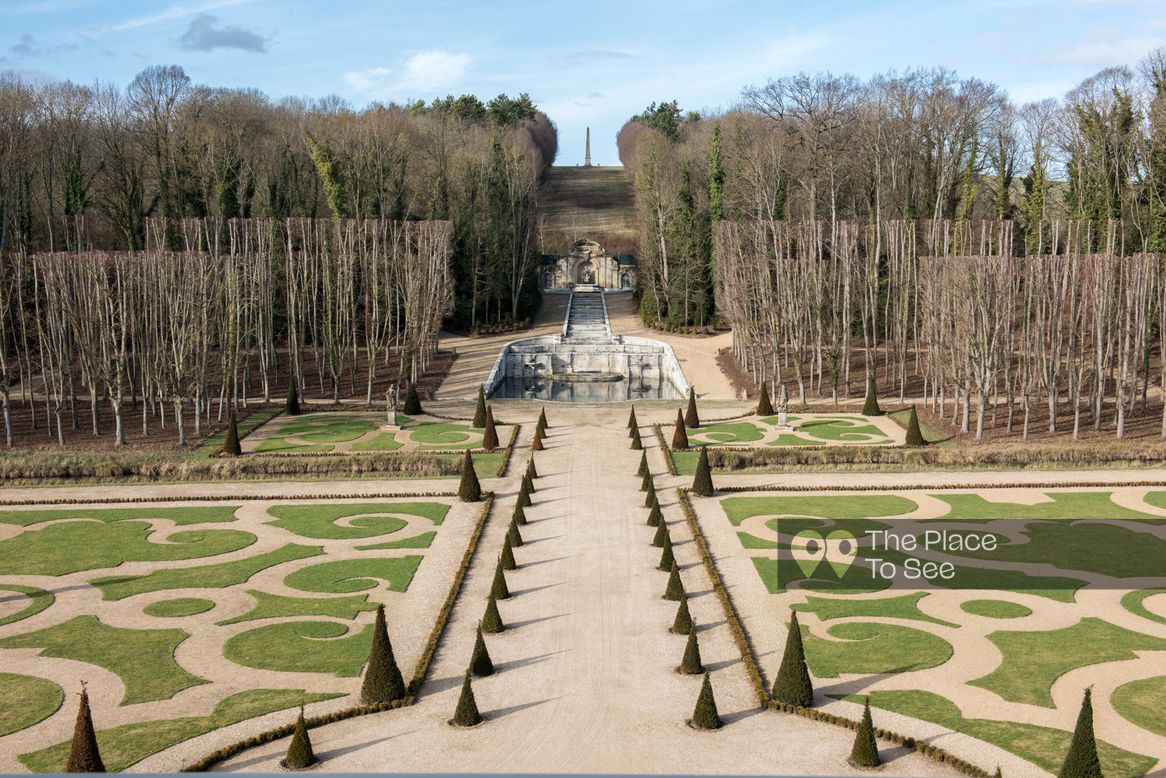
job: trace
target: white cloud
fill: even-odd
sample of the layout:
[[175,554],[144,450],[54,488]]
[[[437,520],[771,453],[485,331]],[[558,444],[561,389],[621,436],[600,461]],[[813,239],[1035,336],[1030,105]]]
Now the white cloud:
[[253,3],[256,0],[203,0],[202,2],[174,4],[166,7],[157,13],[126,19],[122,21],[102,28],[101,32],[120,32],[148,26],[226,7]]
[[378,66],[362,70],[343,72],[342,77],[349,88],[373,99],[396,100],[421,94],[429,94],[453,89],[463,81],[471,61],[470,54],[449,52],[438,48],[414,53],[403,60],[398,68]]
[[1100,67],[1133,62],[1166,43],[1162,36],[1154,37],[1130,37],[1113,41],[1092,41],[1064,47],[1059,47],[1042,58],[1047,63],[1058,65]]

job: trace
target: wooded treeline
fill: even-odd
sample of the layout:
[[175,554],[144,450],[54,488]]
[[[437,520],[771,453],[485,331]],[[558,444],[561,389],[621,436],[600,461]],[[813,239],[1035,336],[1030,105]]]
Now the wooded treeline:
[[[1082,253],[1105,251],[1111,223],[1118,226],[1113,250],[1119,255],[1166,251],[1166,48],[1147,55],[1137,69],[1108,68],[1083,81],[1060,100],[1051,99],[1018,106],[998,86],[941,69],[890,73],[862,81],[850,75],[798,74],[744,89],[739,106],[721,115],[685,114],[675,101],[654,103],[624,126],[618,137],[620,156],[634,178],[641,239],[638,254],[641,311],[647,323],[679,327],[709,323],[726,307],[715,286],[714,225],[722,219],[741,224],[772,221],[827,222],[827,234],[838,235],[841,221],[856,221],[880,231],[888,222],[919,219],[960,224],[983,220],[1008,220],[1014,223],[1014,254],[1037,255],[1052,252],[1053,223],[1084,222]],[[879,256],[878,276],[885,279],[892,257]],[[880,233],[879,251],[894,241]]]
[[[175,426],[180,445],[186,443],[188,416],[198,434],[205,419],[220,418],[249,397],[282,400],[289,375],[302,396],[361,396],[373,403],[375,385],[414,383],[435,354],[441,321],[452,309],[451,251],[454,227],[450,220],[396,221],[376,219],[218,219],[147,220],[142,250],[130,252],[0,252],[0,389],[7,446],[13,443],[13,401],[25,403],[33,420],[63,445],[66,425],[76,429],[78,397],[86,399],[94,436],[99,434],[99,415],[105,407],[115,420],[115,445],[123,444],[132,411],[145,437],[152,425]],[[310,387],[304,374],[310,364],[320,383]],[[20,398],[12,398],[11,386],[20,385]]]
[[[1050,432],[1059,432],[1058,417],[1071,416],[1071,434],[1077,438],[1084,422],[1096,430],[1112,421],[1118,438],[1125,437],[1127,417],[1146,402],[1152,380],[1166,393],[1166,338],[1161,338],[1161,324],[1166,318],[1166,262],[1163,254],[1121,252],[1122,223],[1109,221],[1099,237],[1089,221],[1050,222],[1045,232],[1051,253],[1017,256],[1018,225],[1013,221],[895,220],[875,225],[852,221],[724,221],[717,224],[715,255],[720,312],[733,326],[735,356],[756,381],[795,385],[802,403],[810,390],[837,398],[873,374],[884,393],[920,400],[967,433],[974,416],[976,439],[996,426],[1028,436],[1031,418],[1039,411]],[[1166,439],[1166,404],[1162,405],[1162,437]]]
[[[539,301],[534,272],[537,258],[536,213],[540,178],[557,153],[556,128],[525,94],[513,99],[504,94],[484,103],[471,94],[404,106],[375,104],[355,111],[338,98],[270,100],[257,91],[194,85],[179,66],[157,66],[144,69],[124,90],[108,84],[31,83],[0,72],[0,252],[23,254],[104,250],[136,251],[149,245],[148,221],[156,217],[169,226],[189,218],[325,218],[450,221],[453,227],[451,269],[458,289],[450,323],[459,328],[529,317]],[[182,250],[180,235],[168,229],[155,239],[155,248]]]

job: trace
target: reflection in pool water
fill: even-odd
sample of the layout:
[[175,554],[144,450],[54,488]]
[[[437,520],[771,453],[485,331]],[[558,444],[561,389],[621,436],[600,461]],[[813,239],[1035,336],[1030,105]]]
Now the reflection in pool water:
[[491,398],[504,399],[529,399],[569,403],[609,403],[629,401],[664,399],[683,399],[682,395],[670,381],[644,383],[640,381],[559,381],[539,379],[525,379],[511,376],[505,379],[491,393]]

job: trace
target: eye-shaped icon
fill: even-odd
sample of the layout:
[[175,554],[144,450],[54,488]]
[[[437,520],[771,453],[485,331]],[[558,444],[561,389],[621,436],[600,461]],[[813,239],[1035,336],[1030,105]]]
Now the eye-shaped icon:
[[838,578],[842,578],[853,563],[857,555],[857,543],[853,534],[845,530],[833,530],[824,538],[819,532],[806,529],[796,534],[792,540],[790,548],[791,556],[806,577],[812,577],[823,560],[827,561]]

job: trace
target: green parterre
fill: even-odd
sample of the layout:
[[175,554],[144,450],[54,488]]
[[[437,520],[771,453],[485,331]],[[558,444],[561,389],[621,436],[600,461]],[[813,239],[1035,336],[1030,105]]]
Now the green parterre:
[[[0,664],[9,650],[84,663],[116,677],[123,689],[122,698],[102,701],[126,711],[115,725],[98,731],[107,767],[120,770],[169,745],[234,722],[304,703],[349,694],[368,654],[372,612],[379,603],[405,603],[415,577],[452,515],[461,516],[458,532],[466,532],[479,507],[459,504],[454,497],[388,497],[362,501],[283,499],[159,505],[0,508],[0,524],[16,528],[0,545]],[[31,727],[62,710],[64,692],[56,682],[36,677],[34,673],[0,673],[0,737]],[[314,673],[320,680],[308,688],[269,688],[271,675],[256,676],[254,691],[233,694],[249,672]],[[33,771],[61,770],[68,744],[49,744],[19,757]],[[188,715],[183,690],[206,688],[197,699],[214,702],[208,715]],[[230,667],[238,682],[223,687],[217,667]],[[173,717],[158,718],[157,703],[173,710]],[[142,703],[153,703],[148,715],[133,712]]]
[[[942,725],[1000,746],[1055,773],[1071,738],[1061,708],[1076,712],[1082,688],[1114,673],[1130,673],[1108,700],[1116,714],[1098,714],[1098,737],[1106,775],[1142,775],[1158,761],[1152,749],[1137,747],[1137,730],[1161,735],[1161,701],[1166,682],[1159,669],[1166,652],[1166,582],[1160,560],[1166,559],[1166,491],[1139,489],[1040,489],[1010,488],[827,493],[745,493],[699,501],[696,506],[701,523],[720,521],[756,570],[773,612],[786,621],[789,607],[799,611],[807,664],[820,689],[831,695],[832,680],[859,702],[873,686],[870,704]],[[951,579],[907,579],[903,573],[908,559],[950,564]],[[948,532],[945,543],[909,549],[887,542],[886,535],[922,537],[925,532]],[[855,537],[854,557],[837,566],[836,535],[840,529]],[[992,538],[995,548],[960,547],[959,539]],[[876,574],[877,560],[895,563],[897,578]]]

